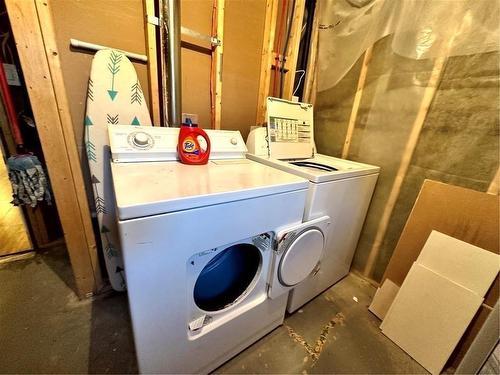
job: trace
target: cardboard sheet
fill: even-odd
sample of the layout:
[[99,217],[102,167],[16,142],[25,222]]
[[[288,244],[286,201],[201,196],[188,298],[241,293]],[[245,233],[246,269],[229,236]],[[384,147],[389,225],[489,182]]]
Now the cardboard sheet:
[[[497,196],[434,181],[430,180],[424,180],[421,190],[404,228],[384,275],[383,280],[389,279],[397,285],[401,285],[413,263],[418,257],[432,230],[435,230],[497,254],[499,253],[499,197]],[[494,283],[494,287],[488,292],[485,303],[492,308],[498,299],[498,283]]]
[[419,264],[415,263],[411,268],[401,288],[389,310],[381,326],[382,332],[410,355],[432,374],[439,374],[442,370],[456,345],[484,300],[475,293],[450,280],[443,277]]
[[417,260],[418,263],[472,291],[483,298],[500,270],[499,256],[493,253],[441,233],[436,231],[432,231],[421,252]]
[[378,288],[371,304],[368,309],[377,317],[382,320],[384,319],[392,303],[400,288],[394,283],[390,279],[386,279],[383,283],[380,288]]

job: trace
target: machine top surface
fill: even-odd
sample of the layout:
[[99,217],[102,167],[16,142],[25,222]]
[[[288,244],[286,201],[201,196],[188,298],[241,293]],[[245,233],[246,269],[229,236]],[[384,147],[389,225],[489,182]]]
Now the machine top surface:
[[308,180],[247,159],[234,159],[232,160],[212,160],[206,165],[196,166],[183,164],[177,161],[161,162],[111,163],[113,182],[117,207],[117,213],[120,220],[124,220],[223,203],[304,189],[308,188]]
[[378,173],[380,169],[379,167],[324,155],[318,154],[311,158],[303,159],[292,159],[280,160],[270,157],[251,154],[247,154],[248,158],[259,162],[297,175],[316,183],[336,180]]

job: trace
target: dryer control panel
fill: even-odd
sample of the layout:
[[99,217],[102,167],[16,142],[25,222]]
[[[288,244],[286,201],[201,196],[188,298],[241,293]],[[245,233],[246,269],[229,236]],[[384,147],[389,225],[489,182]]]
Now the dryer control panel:
[[[114,125],[108,126],[109,142],[112,160],[116,162],[166,161],[173,161],[177,160],[177,145],[179,132],[179,128],[158,127],[148,126]],[[206,130],[211,142],[210,160],[235,159],[244,159],[247,152],[246,146],[239,131],[211,130]]]

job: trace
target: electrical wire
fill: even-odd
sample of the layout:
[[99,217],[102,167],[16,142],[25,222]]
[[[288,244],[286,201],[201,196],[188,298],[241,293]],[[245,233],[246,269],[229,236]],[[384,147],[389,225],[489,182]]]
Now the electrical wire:
[[297,92],[306,73],[306,71],[304,70],[298,70],[294,73],[298,74],[297,73],[301,72],[302,74],[299,79],[298,83],[295,89],[292,94],[292,96],[294,96],[296,92]]

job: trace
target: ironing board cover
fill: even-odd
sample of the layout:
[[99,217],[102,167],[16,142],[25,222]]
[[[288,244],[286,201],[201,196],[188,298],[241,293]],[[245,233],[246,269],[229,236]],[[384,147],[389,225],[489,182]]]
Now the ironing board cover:
[[115,125],[152,125],[150,116],[144,96],[133,65],[123,53],[115,50],[102,50],[97,52],[93,58],[88,85],[85,120],[85,144],[91,177],[96,212],[98,221],[105,262],[111,285],[116,291],[122,291],[126,289],[124,274],[123,262],[115,217],[114,202],[114,196],[111,178],[109,145],[107,127]]

